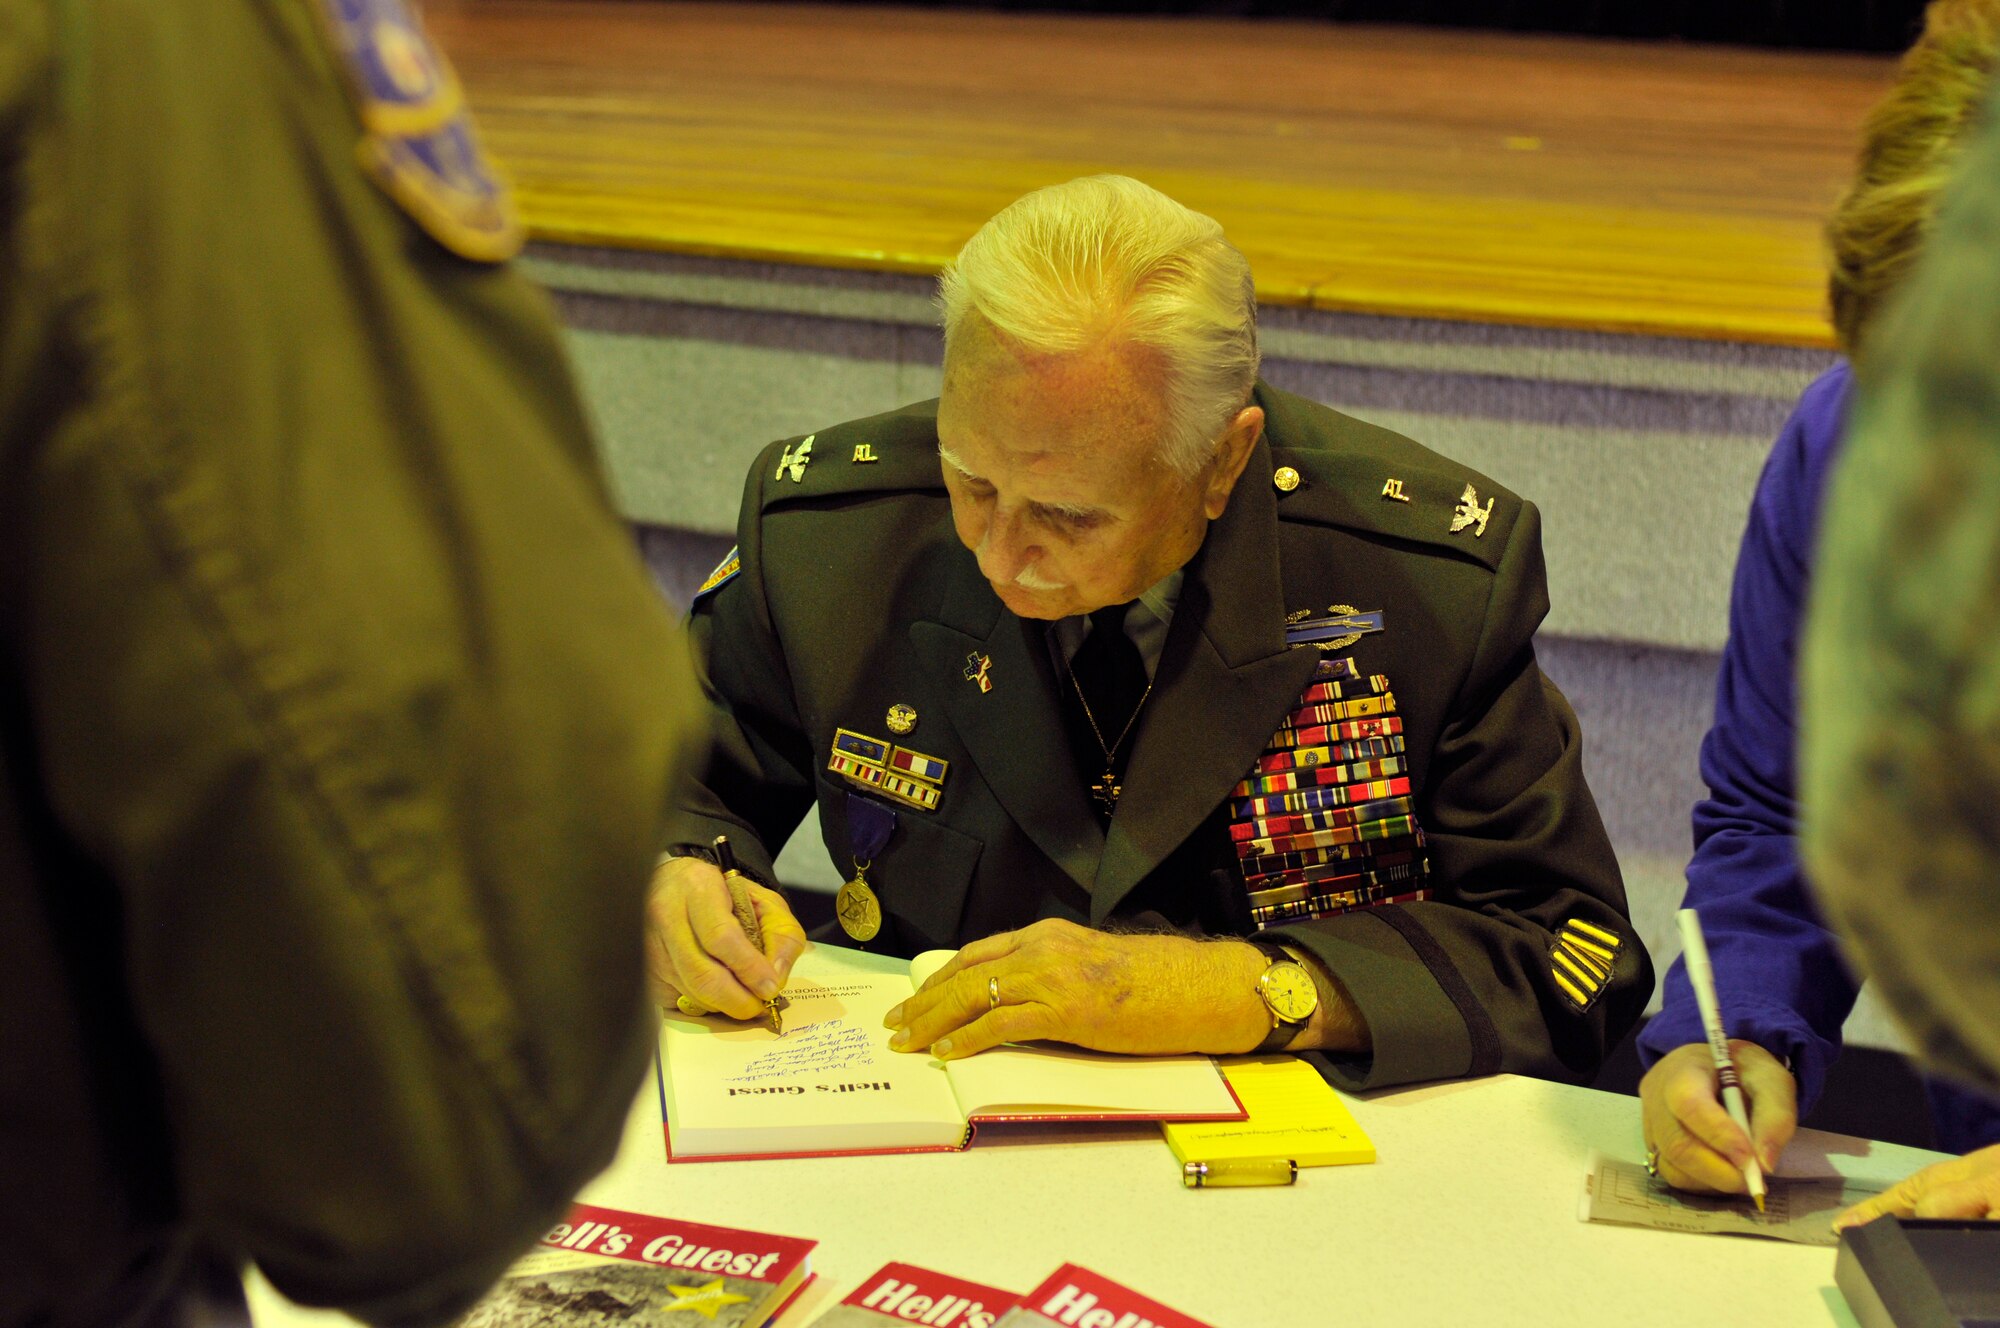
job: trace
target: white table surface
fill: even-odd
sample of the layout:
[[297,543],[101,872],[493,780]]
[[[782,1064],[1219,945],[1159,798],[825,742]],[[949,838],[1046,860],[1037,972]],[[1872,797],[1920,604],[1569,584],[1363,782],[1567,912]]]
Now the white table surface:
[[[885,1262],[897,1259],[1024,1292],[1064,1261],[1079,1263],[1222,1328],[1321,1328],[1378,1325],[1713,1325],[1854,1325],[1833,1281],[1834,1250],[1755,1239],[1648,1231],[1579,1222],[1576,1209],[1591,1151],[1639,1158],[1637,1099],[1508,1075],[1373,1094],[1349,1103],[1380,1152],[1376,1165],[1306,1169],[1295,1188],[1189,1191],[1180,1187],[1177,1164],[1152,1128],[987,1129],[966,1153],[667,1165],[656,1095],[642,1091],[617,1160],[580,1198],[598,1205],[813,1238],[816,1281],[776,1325],[802,1328]],[[1939,1154],[1806,1130],[1786,1154],[1784,1173],[1898,1179]],[[257,1328],[344,1324],[344,1317],[292,1308],[253,1275],[250,1295]]]

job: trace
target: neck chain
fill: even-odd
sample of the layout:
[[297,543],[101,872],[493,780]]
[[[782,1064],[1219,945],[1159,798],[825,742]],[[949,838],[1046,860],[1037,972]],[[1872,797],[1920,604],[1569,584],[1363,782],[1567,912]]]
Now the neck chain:
[[1112,816],[1122,792],[1122,784],[1117,780],[1114,769],[1115,755],[1129,734],[1154,686],[1150,680],[1115,742],[1107,745],[1088,702],[1075,678],[1072,663],[1065,659],[1065,670],[1104,758],[1105,768],[1103,775],[1091,785],[1091,792],[1101,805],[1107,818]]

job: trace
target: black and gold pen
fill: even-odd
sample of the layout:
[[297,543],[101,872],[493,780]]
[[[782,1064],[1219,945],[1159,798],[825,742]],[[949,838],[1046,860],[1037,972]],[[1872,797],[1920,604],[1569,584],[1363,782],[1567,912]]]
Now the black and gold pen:
[[[749,880],[737,868],[733,852],[726,835],[719,835],[712,841],[717,864],[722,873],[729,892],[733,912],[737,921],[760,954],[765,950],[760,922],[749,892]],[[765,1003],[767,1021],[774,1034],[783,1035],[782,1010],[785,1004],[783,996],[775,995]]]

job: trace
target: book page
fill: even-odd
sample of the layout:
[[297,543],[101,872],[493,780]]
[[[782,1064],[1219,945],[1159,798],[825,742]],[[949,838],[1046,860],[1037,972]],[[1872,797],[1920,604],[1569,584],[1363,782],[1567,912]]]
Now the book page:
[[785,1033],[717,1017],[693,1018],[670,1011],[664,1014],[660,1038],[663,1092],[672,1150],[676,1156],[730,1156],[961,1145],[965,1124],[939,1063],[926,1056],[891,1052],[883,1016],[912,991],[905,962],[819,944],[798,961],[786,990]]
[[[1002,1119],[1041,1117],[1067,1119],[1122,1115],[1134,1119],[1241,1119],[1243,1114],[1211,1058],[1200,1055],[1144,1057],[1103,1053],[1052,1043],[1003,1045],[943,1066],[967,1118]],[[910,981],[916,987],[950,961],[953,951],[929,951],[911,962]]]

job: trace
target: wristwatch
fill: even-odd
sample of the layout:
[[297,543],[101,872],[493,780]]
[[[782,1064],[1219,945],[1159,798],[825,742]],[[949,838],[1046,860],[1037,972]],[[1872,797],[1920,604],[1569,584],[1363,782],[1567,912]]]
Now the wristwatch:
[[1257,993],[1273,1020],[1272,1030],[1254,1050],[1258,1054],[1279,1051],[1290,1045],[1309,1022],[1319,1005],[1318,989],[1312,973],[1286,948],[1272,942],[1252,940],[1253,944],[1271,960],[1257,981]]

